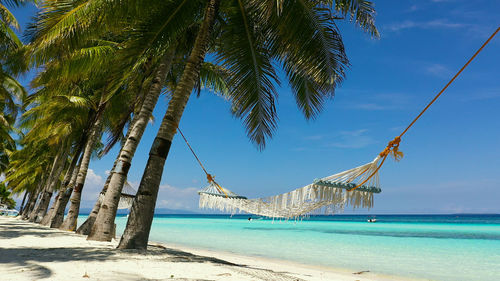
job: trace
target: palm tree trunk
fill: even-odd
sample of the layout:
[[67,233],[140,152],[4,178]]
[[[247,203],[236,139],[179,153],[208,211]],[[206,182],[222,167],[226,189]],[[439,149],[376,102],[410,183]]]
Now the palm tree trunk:
[[[94,224],[97,216],[101,209],[103,198],[99,196],[91,212],[85,222],[77,229],[76,234],[89,235]],[[138,88],[138,90],[140,93],[136,98],[134,106],[140,110],[134,110],[134,116],[130,124],[126,134],[125,139],[126,140],[128,139],[132,128],[137,120],[138,114],[143,105],[145,97],[145,87],[146,89],[145,83],[149,74],[145,74]],[[106,194],[108,189],[109,183],[114,170],[118,162],[119,156],[123,149],[124,145],[122,145],[110,173],[100,194]],[[150,69],[150,63],[152,59],[148,57],[148,63],[145,64],[146,69]]]
[[115,159],[115,162],[109,176],[108,176],[103,188],[100,193],[97,200],[96,201],[91,212],[86,220],[76,231],[77,234],[88,235],[89,235],[91,229],[101,208],[102,202],[101,194],[106,194],[110,180],[111,180],[112,171],[115,169],[117,161]]
[[[67,150],[66,150],[62,158],[62,162],[57,171],[50,187],[49,186],[50,190],[57,190],[60,183],[59,179],[60,175],[63,171],[65,166],[69,151]],[[58,194],[57,194],[53,203],[50,209],[43,217],[40,223],[40,224],[48,226],[54,216],[54,213],[56,209],[57,202],[59,201],[59,197],[62,195],[61,190],[59,190]],[[70,163],[70,166],[69,166],[65,176],[62,183],[61,188],[64,188],[69,180],[68,171],[71,175],[72,170],[71,165],[74,163]]]
[[34,210],[30,215],[29,220],[31,222],[36,222],[36,221],[38,217],[39,213],[45,213],[53,193],[49,188],[54,177],[55,172],[56,168],[60,162],[62,152],[58,152],[54,158],[50,173],[49,174],[48,178],[46,180],[42,193],[42,195],[39,200]]
[[29,194],[28,198],[28,202],[26,202],[26,204],[23,208],[19,213],[21,216],[21,218],[24,218],[24,215],[28,212],[29,206],[35,195],[33,194],[36,192],[32,191]]
[[[30,214],[34,208],[37,200],[40,193],[41,192],[39,188],[34,191],[32,192],[32,196],[29,201],[28,204],[28,208],[27,206],[26,211],[23,215],[22,219],[24,220],[28,219]],[[39,187],[42,185],[40,183]]]
[[46,225],[52,228],[58,228],[62,224],[64,217],[64,213],[67,204],[72,193],[74,184],[76,180],[79,168],[81,165],[81,154],[83,147],[85,144],[85,137],[82,137],[73,156],[73,158],[66,172],[63,182],[62,187],[57,196],[53,207],[54,211],[50,214],[49,219]]
[[136,196],[134,200],[125,231],[122,237],[118,248],[146,249],[153,217],[159,187],[163,171],[164,164],[168,154],[175,133],[183,112],[196,81],[198,79],[200,68],[205,56],[209,39],[218,9],[220,0],[210,0],[205,11],[204,19],[196,38],[194,45],[178,85],[175,90],[169,103],[168,107],[150,151],[148,161]]
[[41,202],[41,206],[36,214],[34,222],[41,222],[46,215],[49,204],[54,191],[59,183],[59,177],[66,163],[67,155],[68,152],[65,143],[61,151],[61,152],[57,154],[50,174],[47,188],[48,194],[46,201]]
[[42,204],[46,201],[48,196],[49,196],[47,188],[47,184],[49,179],[47,178],[48,179],[44,180],[40,187],[40,192],[35,204],[29,215],[28,219],[30,222],[34,222],[36,215],[41,207]]
[[67,186],[66,190],[60,190],[58,198],[54,207],[54,211],[51,219],[48,225],[52,228],[59,228],[63,222],[65,209],[73,191],[73,188],[75,184],[79,169],[81,165],[81,160],[79,164],[75,169],[69,173],[71,176],[71,180]]
[[128,131],[126,140],[116,160],[116,166],[112,171],[109,185],[107,190],[100,210],[87,240],[111,241],[113,234],[115,218],[122,190],[127,178],[128,172],[137,147],[140,141],[160,95],[163,84],[170,69],[172,61],[174,55],[174,51],[167,51],[157,68],[155,75],[150,88],[144,99],[143,104],[132,125]]
[[28,190],[25,190],[25,191],[22,202],[20,206],[20,210],[19,211],[18,216],[21,216],[25,207],[25,201],[28,194],[29,193]]
[[82,192],[88,170],[89,165],[91,156],[94,148],[95,143],[97,139],[100,134],[103,115],[102,112],[104,109],[104,103],[102,98],[97,113],[97,114],[86,144],[84,149],[80,168],[79,169],[74,189],[70,200],[71,204],[66,218],[63,222],[59,229],[63,230],[72,231],[76,230],[77,219],[79,212],[81,197]]
[[29,222],[35,222],[37,223],[40,222],[39,215],[40,214],[46,213],[51,199],[53,194],[53,192],[51,191],[45,190],[42,195],[39,201],[39,203],[37,207],[33,213],[30,216]]
[[49,224],[50,220],[50,219],[53,215],[55,208],[55,206],[61,193],[60,191],[59,191],[56,196],[54,200],[54,201],[49,209],[46,214],[45,214],[40,222],[41,225],[45,225],[46,226]]

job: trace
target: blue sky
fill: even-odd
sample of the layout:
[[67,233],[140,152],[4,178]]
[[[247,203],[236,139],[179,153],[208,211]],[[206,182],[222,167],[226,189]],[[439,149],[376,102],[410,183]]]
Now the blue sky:
[[[192,95],[183,117],[180,126],[210,172],[216,175],[218,182],[235,192],[251,198],[278,194],[309,184],[313,179],[333,174],[371,161],[422,109],[500,24],[500,1],[436,0],[380,1],[376,1],[377,24],[382,36],[376,41],[348,22],[339,24],[351,63],[346,80],[337,91],[335,98],[327,103],[323,112],[316,120],[306,121],[297,108],[286,82],[279,89],[278,113],[280,119],[276,133],[264,151],[260,152],[249,142],[241,121],[230,115],[228,103],[205,90],[199,99]],[[400,147],[406,156],[399,162],[388,161],[381,170],[382,193],[376,196],[374,209],[368,210],[346,210],[346,213],[500,213],[500,128],[499,124],[500,92],[499,66],[500,60],[500,37],[496,37],[461,76],[405,136]],[[207,184],[204,175],[180,137],[175,138],[164,172],[157,207],[198,211],[196,191]],[[150,146],[166,109],[166,100],[162,97],[154,112],[155,122],[148,127],[134,158],[128,180],[137,187],[146,163]],[[118,151],[117,147],[103,158],[92,162],[83,197],[82,207],[92,207]],[[35,10],[33,6],[13,10],[24,27]],[[29,77],[23,77],[25,84]]]

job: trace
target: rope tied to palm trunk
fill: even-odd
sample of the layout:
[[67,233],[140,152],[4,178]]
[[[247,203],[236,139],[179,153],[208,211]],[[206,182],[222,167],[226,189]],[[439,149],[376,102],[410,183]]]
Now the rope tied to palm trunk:
[[202,169],[206,175],[207,180],[209,183],[214,185],[218,190],[224,194],[226,194],[225,195],[227,199],[228,195],[226,191],[214,180],[215,176],[214,176],[207,172],[207,171],[201,161],[196,154],[186,138],[179,127],[177,127],[177,130],[180,134],[190,150]]

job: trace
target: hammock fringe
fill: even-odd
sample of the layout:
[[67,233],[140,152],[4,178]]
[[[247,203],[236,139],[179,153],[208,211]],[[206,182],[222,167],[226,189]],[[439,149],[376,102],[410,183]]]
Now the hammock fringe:
[[289,219],[302,217],[312,213],[318,213],[331,214],[343,211],[345,207],[350,206],[354,208],[369,208],[373,207],[373,194],[382,192],[379,186],[378,174],[370,178],[363,186],[351,191],[356,186],[356,182],[362,182],[368,178],[377,168],[381,157],[377,156],[373,161],[361,166],[327,177],[315,180],[312,184],[296,189],[290,192],[274,196],[264,198],[250,199],[236,194],[224,188],[225,194],[218,189],[215,183],[211,183],[209,186],[198,192],[200,196],[199,205],[200,208],[216,209],[225,212],[233,214],[245,212],[268,217]]

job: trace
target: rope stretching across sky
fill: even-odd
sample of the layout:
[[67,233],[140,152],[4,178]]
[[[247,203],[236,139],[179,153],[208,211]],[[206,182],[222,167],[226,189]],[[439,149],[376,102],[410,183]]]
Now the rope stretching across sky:
[[382,159],[382,161],[374,172],[362,182],[355,187],[347,191],[353,191],[361,186],[373,177],[384,163],[388,155],[392,154],[397,161],[404,155],[399,149],[399,145],[402,137],[416,122],[423,114],[442,94],[454,81],[463,71],[476,57],[483,49],[495,36],[500,30],[500,26],[496,30],[483,44],[474,54],[462,67],[452,78],[441,90],[428,104],[410,124],[406,128],[401,134],[388,143],[387,147],[379,154]]

